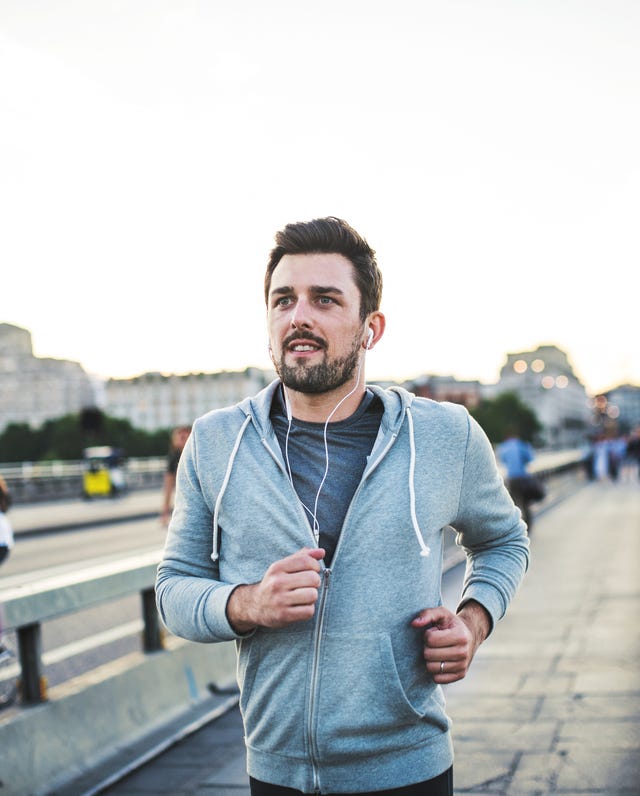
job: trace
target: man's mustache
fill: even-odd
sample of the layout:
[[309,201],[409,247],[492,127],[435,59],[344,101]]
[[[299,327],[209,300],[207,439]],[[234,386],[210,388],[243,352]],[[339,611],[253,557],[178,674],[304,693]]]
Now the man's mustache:
[[283,345],[286,349],[297,340],[315,343],[319,348],[326,349],[326,343],[321,339],[309,333],[302,333],[298,332],[291,335],[283,340]]

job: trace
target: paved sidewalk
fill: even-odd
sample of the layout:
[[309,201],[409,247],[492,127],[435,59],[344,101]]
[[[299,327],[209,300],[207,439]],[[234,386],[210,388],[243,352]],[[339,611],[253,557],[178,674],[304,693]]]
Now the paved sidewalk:
[[10,518],[16,536],[27,534],[41,533],[97,525],[111,524],[115,522],[149,518],[160,515],[162,497],[160,489],[132,491],[124,495],[113,498],[98,498],[91,500],[66,500],[27,504],[19,504],[11,508]]
[[[497,796],[542,796],[546,794],[628,796],[640,795],[640,681],[638,677],[640,596],[640,483],[626,484],[590,484],[539,518],[532,532],[532,563],[526,579],[507,616],[479,651],[468,679],[446,688],[448,707],[453,723],[456,760],[454,768],[455,793]],[[177,744],[129,777],[101,792],[117,796],[148,794],[195,794],[199,796],[245,796],[249,793],[245,771],[241,724],[237,708]]]

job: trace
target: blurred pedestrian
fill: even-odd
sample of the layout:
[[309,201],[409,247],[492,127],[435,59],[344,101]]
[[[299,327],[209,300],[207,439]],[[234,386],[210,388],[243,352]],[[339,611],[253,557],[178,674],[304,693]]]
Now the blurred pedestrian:
[[604,434],[600,434],[596,440],[594,447],[594,479],[602,482],[608,480],[611,475],[610,439]]
[[0,565],[7,559],[14,544],[14,539],[12,527],[7,515],[11,502],[11,496],[6,482],[2,476],[0,476]]
[[636,472],[637,475],[640,479],[640,426],[631,432],[627,441],[626,452],[627,461]]
[[[5,480],[0,475],[0,565],[8,558],[14,543],[13,529],[7,515],[8,510],[11,504],[11,496]],[[4,649],[2,642],[2,637],[4,629],[4,617],[1,603],[0,605],[0,654]]]
[[505,467],[507,487],[514,501],[521,511],[524,520],[530,531],[532,523],[532,515],[531,506],[536,496],[532,489],[532,481],[528,469],[529,464],[534,460],[535,456],[532,445],[519,437],[518,430],[512,427],[508,429],[506,438],[497,448],[498,458]]
[[626,458],[627,452],[627,441],[624,435],[612,436],[609,442],[609,473],[612,481],[618,481],[620,476],[620,472]]
[[166,468],[163,481],[163,501],[161,515],[161,520],[164,525],[168,525],[173,509],[173,498],[175,490],[177,469],[182,452],[191,432],[191,425],[181,425],[172,430]]

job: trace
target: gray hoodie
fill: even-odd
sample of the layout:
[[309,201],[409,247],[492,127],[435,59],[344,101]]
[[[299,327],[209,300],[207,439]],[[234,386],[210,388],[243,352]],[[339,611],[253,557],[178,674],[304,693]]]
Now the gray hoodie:
[[452,525],[468,558],[461,603],[474,598],[486,608],[495,624],[503,615],[528,565],[527,530],[499,475],[493,451],[483,431],[463,407],[418,398],[401,388],[384,389],[369,385],[385,406],[379,433],[346,516],[330,570],[324,569],[314,620],[239,636],[228,622],[225,604],[237,584],[259,582],[272,562],[315,544],[310,525],[291,485],[269,414],[277,380],[255,396],[233,407],[213,411],[196,421],[179,465],[175,507],[156,584],[158,606],[165,624],[174,634],[198,642],[236,641],[249,774],[257,779],[309,792],[358,792],[400,787],[436,777],[452,764],[453,752],[442,690],[431,679],[422,656],[422,631],[409,625],[421,610],[441,604],[443,529]]

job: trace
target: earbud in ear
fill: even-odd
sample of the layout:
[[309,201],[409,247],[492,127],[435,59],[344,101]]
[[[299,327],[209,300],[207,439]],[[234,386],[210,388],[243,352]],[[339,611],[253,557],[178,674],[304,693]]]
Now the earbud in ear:
[[373,340],[374,335],[374,331],[370,328],[368,331],[367,337],[366,344],[365,346],[367,350],[369,349]]

